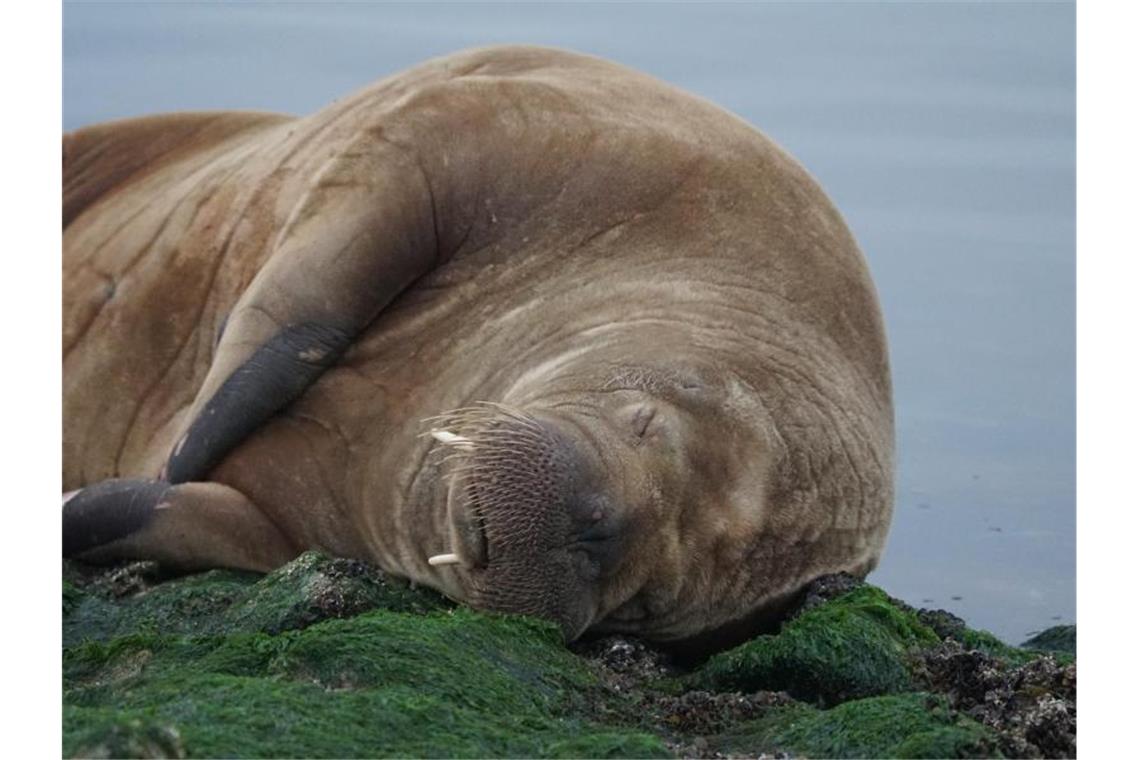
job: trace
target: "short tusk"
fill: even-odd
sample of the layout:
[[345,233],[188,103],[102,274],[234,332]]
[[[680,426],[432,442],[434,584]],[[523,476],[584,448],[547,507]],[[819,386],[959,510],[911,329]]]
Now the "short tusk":
[[460,563],[460,559],[458,555],[454,553],[445,554],[435,555],[428,558],[429,565],[436,566],[459,564]]
[[450,432],[445,430],[432,430],[431,434],[433,438],[442,443],[455,446],[459,448],[471,449],[474,445],[470,439]]

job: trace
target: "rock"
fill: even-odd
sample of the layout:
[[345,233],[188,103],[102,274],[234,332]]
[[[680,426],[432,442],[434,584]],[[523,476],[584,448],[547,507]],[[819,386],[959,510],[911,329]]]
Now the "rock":
[[149,723],[136,719],[131,719],[113,724],[85,743],[81,741],[73,757],[90,758],[182,758],[186,757],[179,732],[174,726]]
[[1020,666],[978,650],[967,650],[957,641],[947,640],[941,645],[923,653],[925,679],[929,687],[946,695],[951,706],[993,729],[998,736],[1000,749],[1006,757],[1074,757],[1076,750],[1076,668],[1074,663],[1060,664],[1050,656],[1037,657]]
[[225,616],[232,629],[256,630],[271,633],[303,628],[323,620],[349,618],[373,609],[417,613],[452,608],[453,604],[431,590],[413,590],[405,580],[388,577],[376,567],[362,561],[327,557],[315,552],[307,552],[292,562],[266,576],[252,587],[249,594],[238,600],[226,611]]
[[666,653],[636,638],[612,635],[572,645],[573,651],[586,658],[607,683],[619,690],[629,690],[642,683],[676,674],[678,670]]
[[941,611],[915,610],[848,576],[820,579],[778,631],[714,656],[696,670],[684,670],[662,649],[626,636],[607,636],[565,648],[556,627],[542,621],[475,612],[386,576],[372,565],[309,553],[269,575],[214,571],[171,580],[147,562],[107,570],[64,564],[64,756],[129,757],[410,755],[414,756],[763,757],[1071,756],[1075,751],[1076,668],[1071,656],[1015,649]]
[[787,616],[789,620],[818,607],[826,602],[844,595],[855,589],[864,585],[862,581],[847,573],[839,573],[821,577],[809,584],[802,594],[800,602],[792,608]]
[[721,732],[742,721],[751,720],[766,714],[774,708],[796,704],[786,692],[718,693],[696,690],[686,692],[676,696],[659,697],[652,703],[664,725],[681,733],[701,735]]
[[1052,627],[1041,632],[1021,644],[1021,648],[1037,651],[1065,653],[1076,656],[1076,625],[1061,625]]
[[689,679],[694,687],[722,691],[786,691],[799,700],[830,706],[852,699],[906,691],[914,685],[909,655],[921,648],[938,644],[938,637],[912,614],[897,609],[884,592],[871,586],[864,585],[811,609],[788,622],[777,635],[760,636],[732,650],[714,656]]
[[156,562],[148,561],[138,561],[126,563],[109,569],[85,567],[81,563],[64,560],[64,578],[74,584],[85,587],[89,592],[111,599],[119,599],[139,593],[156,585],[170,576],[164,574]]
[[390,578],[370,564],[354,560],[331,558],[309,551],[292,562],[267,575],[216,570],[156,584],[150,580],[159,577],[154,563],[134,563],[100,572],[70,562],[65,569],[64,610],[64,643],[92,640],[104,641],[142,628],[156,633],[221,634],[245,631],[277,632],[303,628],[322,620],[350,617],[375,608],[399,612],[422,612],[454,606],[432,591],[411,589],[404,580]]
[[959,637],[966,629],[966,624],[962,619],[947,611],[941,610],[919,609],[916,613],[919,620],[933,630],[938,637],[942,639]]

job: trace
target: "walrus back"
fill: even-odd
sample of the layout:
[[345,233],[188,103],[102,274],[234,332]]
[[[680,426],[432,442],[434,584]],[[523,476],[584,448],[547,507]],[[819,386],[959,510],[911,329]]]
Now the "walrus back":
[[[226,309],[214,284],[220,269],[222,247],[184,238],[191,225],[208,226],[212,212],[220,229],[231,227],[221,217],[238,198],[220,181],[230,169],[225,157],[256,136],[293,119],[284,115],[244,112],[213,112],[158,115],[89,126],[63,136],[63,230],[64,487],[69,488],[122,474],[143,474],[139,457],[124,451],[132,429],[153,438],[192,391],[193,377],[207,365],[213,311]],[[141,454],[146,446],[141,437],[135,449]]]
[[62,148],[63,172],[63,228],[67,227],[76,217],[107,193],[143,172],[163,163],[217,144],[247,130],[279,124],[292,118],[279,113],[235,112],[201,112],[162,114],[98,124],[79,129],[64,135]]

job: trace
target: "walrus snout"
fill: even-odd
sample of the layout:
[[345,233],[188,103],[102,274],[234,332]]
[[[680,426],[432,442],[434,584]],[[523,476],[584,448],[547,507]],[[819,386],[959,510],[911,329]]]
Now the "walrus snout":
[[430,558],[435,564],[452,563],[461,565],[473,590],[472,604],[486,609],[544,617],[559,622],[568,640],[576,637],[593,621],[593,595],[589,589],[592,573],[582,565],[582,544],[597,540],[599,518],[614,511],[597,487],[595,454],[572,432],[573,426],[553,416],[523,412],[498,405],[487,405],[441,417],[448,429],[437,428],[432,435],[450,451],[445,467],[448,479],[448,510],[452,554]]
[[448,511],[454,550],[465,566],[481,567],[499,556],[532,553],[546,547],[553,535],[565,533],[565,504],[584,465],[576,447],[548,421],[508,407],[490,404],[449,414],[450,429],[433,431],[433,436],[451,450],[444,470],[449,480]]
[[473,504],[468,494],[468,489],[463,482],[451,482],[448,493],[448,511],[452,551],[455,558],[459,563],[470,569],[481,569],[487,564],[487,537],[480,517],[476,515]]

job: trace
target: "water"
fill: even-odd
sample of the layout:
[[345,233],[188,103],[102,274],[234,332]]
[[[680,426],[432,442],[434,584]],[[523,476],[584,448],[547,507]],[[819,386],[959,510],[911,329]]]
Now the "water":
[[67,4],[64,10],[64,128],[165,109],[250,108],[307,113],[388,73],[463,47],[511,41],[556,45],[615,59],[696,92],[739,114],[780,142],[813,172],[844,214],[869,259],[885,311],[895,380],[899,454],[897,512],[884,561],[871,579],[910,603],[946,608],[1014,643],[1050,624],[1075,621],[1075,13],[1073,5],[981,4],[472,5]]

